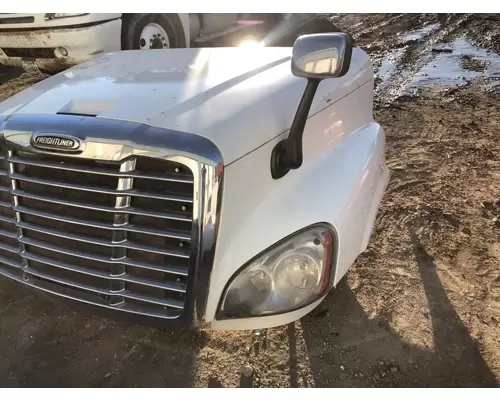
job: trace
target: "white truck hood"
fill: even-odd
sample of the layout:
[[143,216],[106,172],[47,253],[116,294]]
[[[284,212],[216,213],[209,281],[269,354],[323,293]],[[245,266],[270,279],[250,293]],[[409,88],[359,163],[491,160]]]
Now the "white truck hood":
[[[291,48],[253,48],[238,48],[171,49],[164,51],[125,51],[107,54],[44,80],[0,103],[0,115],[7,116],[13,114],[52,114],[61,113],[90,114],[100,118],[126,120],[203,136],[211,140],[220,150],[226,165],[236,160],[289,129],[306,83],[305,79],[294,77],[290,71]],[[329,105],[372,78],[371,63],[364,52],[354,49],[351,68],[344,78],[326,80],[320,84],[310,115]]]

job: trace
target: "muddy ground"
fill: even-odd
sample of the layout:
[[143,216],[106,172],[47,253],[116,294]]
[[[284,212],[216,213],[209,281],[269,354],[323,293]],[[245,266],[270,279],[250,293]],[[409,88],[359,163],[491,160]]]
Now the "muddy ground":
[[[500,380],[500,100],[499,85],[500,19],[498,15],[449,15],[359,14],[330,16],[335,26],[353,34],[357,44],[368,51],[377,69],[375,117],[387,132],[387,161],[392,173],[368,250],[360,256],[346,278],[313,313],[292,325],[256,332],[207,332],[179,333],[115,321],[64,304],[4,279],[0,279],[0,385],[5,386],[58,386],[277,387],[350,387],[451,386],[498,387]],[[4,69],[0,73],[0,98],[5,98],[41,78]]]

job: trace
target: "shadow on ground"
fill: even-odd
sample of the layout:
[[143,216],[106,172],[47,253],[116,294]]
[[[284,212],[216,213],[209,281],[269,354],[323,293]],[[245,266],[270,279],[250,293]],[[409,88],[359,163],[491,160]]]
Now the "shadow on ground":
[[[68,307],[60,301],[5,279],[0,279],[0,370],[0,385],[10,387],[196,387],[197,354],[207,342],[207,333],[172,331],[131,324],[101,317],[75,305]],[[303,386],[332,387],[430,387],[498,387],[495,378],[482,357],[477,345],[456,313],[445,292],[438,277],[435,263],[413,233],[412,242],[429,308],[435,348],[427,349],[408,344],[394,331],[383,317],[370,319],[356,299],[355,294],[344,280],[317,311],[302,319],[302,332],[296,331],[296,324],[290,324],[286,331],[288,335],[288,385],[292,387]],[[310,367],[310,374],[306,376],[300,360],[302,337]],[[239,383],[240,388],[256,386],[253,376],[246,377],[242,373]],[[226,387],[217,376],[209,379],[207,387]],[[270,364],[266,374],[274,374]]]
[[[344,279],[337,289],[326,300],[322,308],[302,320],[303,334],[316,386],[321,387],[353,386],[410,387],[497,387],[496,379],[483,359],[475,341],[470,336],[467,329],[458,316],[449,300],[437,275],[435,263],[423,247],[416,235],[412,233],[412,244],[418,261],[420,274],[429,306],[435,349],[424,349],[405,343],[398,334],[391,329],[385,319],[369,319]],[[303,386],[297,375],[295,351],[296,341],[296,333],[293,323],[289,328],[290,358],[290,387]]]
[[206,335],[202,332],[189,332],[171,331],[107,319],[74,305],[71,309],[59,301],[24,287],[16,282],[1,278],[0,283],[0,364],[0,386],[9,387],[185,387],[192,386],[197,353],[204,344]]

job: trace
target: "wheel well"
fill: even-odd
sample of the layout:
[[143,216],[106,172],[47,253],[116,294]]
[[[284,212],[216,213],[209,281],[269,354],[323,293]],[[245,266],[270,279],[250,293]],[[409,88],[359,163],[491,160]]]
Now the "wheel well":
[[169,20],[172,22],[176,35],[179,47],[186,47],[187,45],[183,27],[181,20],[178,14],[164,14],[162,15],[168,16]]

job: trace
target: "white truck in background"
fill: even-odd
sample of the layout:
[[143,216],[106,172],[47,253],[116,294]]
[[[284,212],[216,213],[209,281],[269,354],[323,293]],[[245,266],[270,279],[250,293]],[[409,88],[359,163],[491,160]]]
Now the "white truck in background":
[[31,14],[12,13],[0,15],[0,64],[22,67],[26,70],[40,70],[51,73],[60,71],[108,52],[138,49],[144,50],[170,48],[186,48],[193,47],[198,43],[205,42],[246,28],[250,25],[266,25],[271,27],[283,21],[289,21],[293,14],[239,14],[235,13],[173,14],[71,13],[37,13]]

